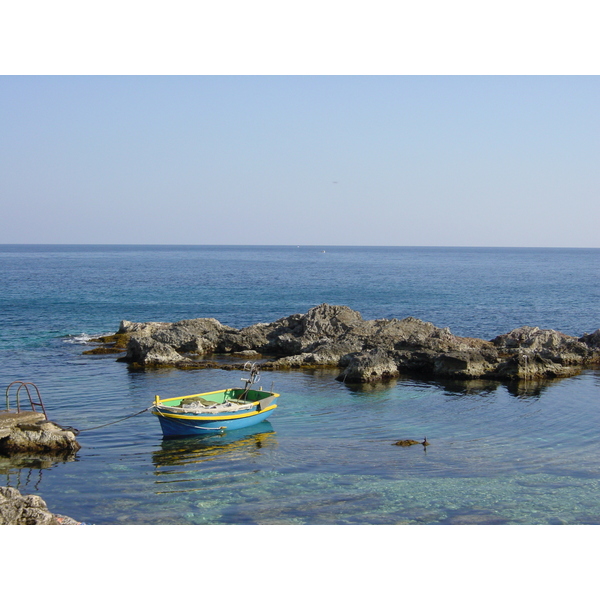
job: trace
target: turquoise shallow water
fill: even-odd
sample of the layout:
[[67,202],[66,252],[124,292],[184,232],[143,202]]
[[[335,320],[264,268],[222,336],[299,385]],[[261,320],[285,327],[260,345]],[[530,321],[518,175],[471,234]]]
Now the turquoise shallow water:
[[[599,371],[589,370],[576,377],[536,386],[508,386],[494,382],[438,382],[407,379],[371,386],[350,386],[335,380],[336,372],[325,371],[264,372],[261,384],[281,393],[279,407],[267,424],[210,438],[163,440],[157,420],[147,412],[117,424],[80,433],[81,450],[73,462],[0,461],[0,481],[43,496],[52,510],[91,524],[593,524],[600,523]],[[460,334],[488,338],[523,324],[542,325],[578,335],[598,328],[598,250],[363,249],[229,248],[9,247],[0,247],[0,262],[9,283],[2,295],[1,383],[25,378],[39,385],[52,420],[85,430],[145,409],[156,394],[166,397],[236,385],[242,373],[219,370],[192,372],[168,370],[134,374],[111,356],[82,356],[89,335],[117,330],[119,320],[163,320],[211,316],[233,327],[273,320],[324,302],[345,304],[361,311],[365,318],[418,316]],[[406,438],[421,440],[426,435],[431,446],[397,447],[392,442]]]

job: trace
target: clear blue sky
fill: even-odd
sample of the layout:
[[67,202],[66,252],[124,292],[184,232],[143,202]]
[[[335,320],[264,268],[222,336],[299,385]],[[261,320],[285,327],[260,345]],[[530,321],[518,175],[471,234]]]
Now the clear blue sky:
[[600,247],[600,78],[596,76],[418,76],[115,76],[1,76],[0,81],[0,243],[400,245]]

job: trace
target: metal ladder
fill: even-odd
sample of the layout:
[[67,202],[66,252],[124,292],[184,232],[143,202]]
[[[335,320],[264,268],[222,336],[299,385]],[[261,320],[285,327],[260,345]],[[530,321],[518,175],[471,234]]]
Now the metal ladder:
[[[6,389],[6,410],[10,412],[10,401],[9,392],[11,387],[16,384],[20,384],[16,391],[16,399],[17,413],[21,412],[19,397],[19,394],[22,388],[25,388],[28,396],[32,412],[38,412],[35,407],[39,407],[48,421],[48,417],[38,388],[33,382],[13,381]],[[37,394],[37,400],[34,400],[29,386],[32,386]]]

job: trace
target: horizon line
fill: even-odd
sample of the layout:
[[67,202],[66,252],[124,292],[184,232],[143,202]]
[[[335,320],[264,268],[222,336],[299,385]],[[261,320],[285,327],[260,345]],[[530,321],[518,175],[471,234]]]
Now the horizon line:
[[11,243],[0,243],[0,247],[13,246],[37,246],[42,247],[53,246],[62,247],[67,246],[86,247],[99,246],[114,247],[118,246],[133,247],[222,247],[289,248],[401,248],[435,248],[486,249],[600,249],[600,246],[498,246],[492,245],[488,246],[476,245],[417,245],[355,244],[351,245],[345,244],[226,244],[196,244],[174,243],[65,243],[53,242],[49,243],[29,242],[16,242]]

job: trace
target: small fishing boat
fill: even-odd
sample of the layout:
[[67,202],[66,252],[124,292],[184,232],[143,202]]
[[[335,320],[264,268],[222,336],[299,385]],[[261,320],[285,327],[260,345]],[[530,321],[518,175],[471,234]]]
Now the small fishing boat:
[[164,399],[156,396],[150,411],[158,417],[164,436],[184,436],[223,433],[257,424],[265,420],[277,406],[274,401],[280,395],[263,389],[254,390],[250,387],[260,379],[259,369],[254,365],[246,364],[245,369],[250,371],[250,376],[246,379],[242,378],[246,383],[244,388],[234,388]]

